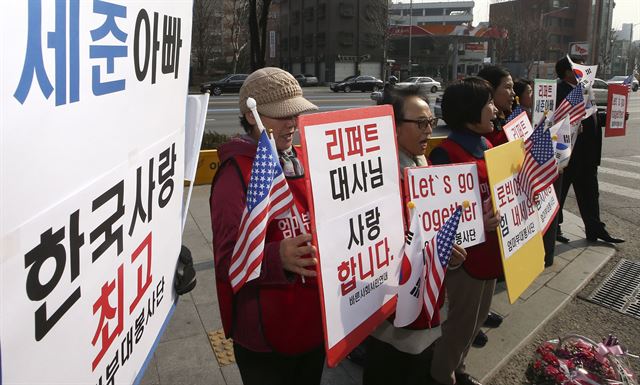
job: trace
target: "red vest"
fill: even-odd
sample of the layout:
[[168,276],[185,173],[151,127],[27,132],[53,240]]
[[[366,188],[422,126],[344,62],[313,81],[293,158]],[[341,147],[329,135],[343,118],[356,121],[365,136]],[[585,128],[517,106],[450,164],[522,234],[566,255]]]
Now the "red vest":
[[[494,279],[500,277],[503,273],[501,257],[496,230],[490,232],[485,232],[485,242],[468,248],[466,248],[467,256],[463,266],[469,275],[478,279]],[[448,156],[451,163],[475,162],[477,166],[482,200],[490,199],[490,194],[486,164],[484,158],[479,159],[475,157],[462,148],[459,144],[452,140],[447,138],[438,147],[444,149]],[[489,142],[488,147],[493,147]]]
[[[256,320],[268,344],[274,351],[288,355],[294,355],[304,353],[322,346],[323,342],[323,331],[321,309],[317,279],[312,277],[306,277],[304,284],[298,274],[289,283],[285,284],[260,285],[257,289],[260,312],[260,319]],[[298,225],[293,223],[290,217],[286,214],[278,218],[271,219],[267,227],[265,243],[277,241],[301,234]],[[222,320],[227,335],[232,331],[231,327],[233,323],[233,294],[229,283],[216,281]],[[287,181],[297,207],[308,228],[310,219],[306,195],[306,189],[304,177],[287,179]],[[245,185],[248,185],[253,161],[253,157],[235,156],[232,161],[236,162],[244,177]],[[302,149],[296,147],[296,151],[300,157]]]

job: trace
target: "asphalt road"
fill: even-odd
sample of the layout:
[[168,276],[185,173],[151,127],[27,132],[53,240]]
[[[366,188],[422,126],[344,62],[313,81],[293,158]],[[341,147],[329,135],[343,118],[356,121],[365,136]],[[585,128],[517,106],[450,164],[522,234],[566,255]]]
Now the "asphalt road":
[[[597,340],[611,333],[615,335],[628,347],[629,351],[638,355],[640,351],[640,320],[588,302],[586,298],[597,288],[622,258],[640,262],[640,191],[638,187],[640,179],[640,92],[631,93],[628,109],[630,116],[627,125],[626,136],[615,138],[604,138],[602,154],[603,158],[599,173],[601,218],[612,235],[626,239],[626,243],[617,246],[617,253],[568,305],[554,316],[509,362],[505,367],[494,376],[490,383],[496,385],[511,385],[525,383],[524,373],[535,349],[542,341],[573,333],[581,334]],[[579,213],[573,193],[571,190],[565,208],[579,216]],[[631,363],[636,375],[640,375],[640,359],[633,359]]]
[[[243,133],[243,132],[238,120],[239,113],[238,100],[238,94],[224,94],[220,96],[211,96],[205,128],[205,132],[213,132],[230,136]],[[370,99],[370,92],[357,92],[347,93],[341,92],[335,93],[329,90],[328,87],[310,87],[303,89],[304,96],[319,107],[320,112],[362,107],[375,105],[377,103]],[[430,105],[434,102],[437,94],[430,94]]]

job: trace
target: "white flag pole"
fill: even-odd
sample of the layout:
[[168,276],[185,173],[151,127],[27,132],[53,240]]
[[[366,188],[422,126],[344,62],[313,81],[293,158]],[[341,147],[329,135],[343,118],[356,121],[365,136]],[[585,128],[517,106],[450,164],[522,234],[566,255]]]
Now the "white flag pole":
[[[257,109],[257,104],[255,99],[251,97],[248,97],[246,102],[247,106],[250,110],[256,122],[261,133],[266,130],[266,129],[262,122]],[[293,214],[293,216],[298,223],[300,230],[302,234],[308,234],[305,227],[298,209],[294,202],[292,207],[290,210],[290,215]],[[275,142],[272,135],[272,131],[267,130],[268,137],[274,152],[277,152],[277,148]],[[305,278],[302,274],[301,277],[302,283],[305,283]],[[307,245],[310,245],[310,242],[307,242]]]

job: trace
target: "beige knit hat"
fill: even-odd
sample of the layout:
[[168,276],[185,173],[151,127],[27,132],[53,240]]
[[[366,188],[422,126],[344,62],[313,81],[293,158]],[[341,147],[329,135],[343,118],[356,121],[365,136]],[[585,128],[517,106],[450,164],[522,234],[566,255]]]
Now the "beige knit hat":
[[248,97],[253,97],[256,101],[258,112],[263,115],[274,118],[281,118],[295,116],[305,112],[317,110],[317,106],[305,99],[302,95],[302,90],[296,79],[289,73],[279,68],[271,67],[266,67],[255,71],[246,78],[240,90],[239,97],[239,103],[240,111],[242,115],[250,111],[246,104]]

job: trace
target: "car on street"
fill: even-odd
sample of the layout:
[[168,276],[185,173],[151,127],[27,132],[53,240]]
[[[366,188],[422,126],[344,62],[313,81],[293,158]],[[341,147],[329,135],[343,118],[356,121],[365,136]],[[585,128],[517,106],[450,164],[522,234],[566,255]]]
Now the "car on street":
[[239,92],[240,89],[245,80],[249,76],[246,74],[231,74],[226,76],[219,80],[208,82],[202,83],[200,89],[201,92],[204,93],[208,91],[212,94],[218,96],[225,92]]
[[[623,84],[623,83],[628,77],[629,76],[621,75],[617,75],[619,76],[615,76],[605,82],[608,84]],[[630,90],[634,92],[638,91],[640,85],[638,81],[634,76],[633,79],[630,85]]]
[[609,84],[603,80],[595,77],[593,84],[591,88],[594,96],[594,100],[599,109],[606,109],[608,101],[608,88]]
[[330,89],[335,92],[344,91],[342,92],[362,91],[360,92],[371,91],[377,91],[383,89],[384,85],[383,81],[372,76],[366,75],[361,75],[359,76],[355,76],[349,77],[340,82],[334,83],[330,85]]
[[433,93],[435,93],[442,88],[441,83],[437,81],[430,77],[418,76],[420,77],[411,77],[402,82],[395,84],[398,86],[419,85],[418,86]]
[[318,84],[318,79],[314,75],[308,74],[297,74],[292,76],[297,80],[301,87],[308,86],[317,86]]

